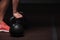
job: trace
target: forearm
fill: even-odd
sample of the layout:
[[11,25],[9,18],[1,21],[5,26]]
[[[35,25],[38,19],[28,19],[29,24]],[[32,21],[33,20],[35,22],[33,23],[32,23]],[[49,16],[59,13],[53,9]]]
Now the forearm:
[[17,11],[17,7],[19,2],[19,0],[12,0],[13,4],[13,12],[16,12]]

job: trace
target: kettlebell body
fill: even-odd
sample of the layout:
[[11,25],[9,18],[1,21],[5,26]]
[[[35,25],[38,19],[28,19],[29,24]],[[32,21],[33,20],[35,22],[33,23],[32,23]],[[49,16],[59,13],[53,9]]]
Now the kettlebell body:
[[23,36],[24,32],[24,28],[22,24],[22,19],[17,19],[13,17],[11,17],[10,20],[12,24],[11,23],[10,31],[10,35],[16,37],[18,37]]

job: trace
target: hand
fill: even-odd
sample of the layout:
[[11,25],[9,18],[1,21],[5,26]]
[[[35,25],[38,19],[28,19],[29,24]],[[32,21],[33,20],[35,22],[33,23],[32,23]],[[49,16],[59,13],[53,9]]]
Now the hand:
[[[14,12],[16,13],[13,13],[13,16],[16,18],[22,18],[24,16],[18,12]],[[22,13],[22,12],[21,11],[21,13]]]

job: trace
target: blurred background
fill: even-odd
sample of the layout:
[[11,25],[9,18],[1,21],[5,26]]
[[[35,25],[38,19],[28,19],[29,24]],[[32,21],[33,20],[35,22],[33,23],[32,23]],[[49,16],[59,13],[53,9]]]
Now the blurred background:
[[[28,22],[28,28],[30,29],[25,32],[25,36],[24,37],[20,37],[20,38],[12,38],[12,37],[8,37],[9,34],[8,33],[0,33],[1,36],[0,37],[1,37],[1,40],[13,40],[14,39],[14,40],[60,40],[60,1],[59,0],[20,0],[19,4],[18,4],[18,10],[24,12],[24,14]],[[5,19],[4,20],[8,23],[6,19],[7,19],[7,17],[11,16],[11,12],[12,10],[10,6],[8,7],[7,14],[5,15]],[[1,34],[4,34],[5,36],[2,35]],[[6,37],[8,37],[7,39]],[[11,5],[11,2],[10,2]],[[6,36],[7,35],[7,36]]]

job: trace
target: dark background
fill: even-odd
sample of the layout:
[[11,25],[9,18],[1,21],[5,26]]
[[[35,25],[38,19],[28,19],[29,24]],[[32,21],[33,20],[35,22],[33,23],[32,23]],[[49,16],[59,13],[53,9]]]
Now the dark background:
[[[18,8],[20,11],[23,11],[25,16],[27,20],[29,25],[28,25],[28,28],[31,28],[25,32],[25,37],[22,37],[22,38],[13,38],[13,37],[12,38],[11,37],[9,37],[9,33],[0,33],[0,34],[4,34],[5,36],[1,35],[1,40],[5,40],[6,39],[6,40],[13,40],[14,39],[14,40],[60,40],[60,1],[59,0],[21,0],[20,3],[19,3]],[[12,15],[12,9],[10,5],[7,10],[7,13],[6,12],[5,19],[4,20],[6,21],[6,23],[9,23],[7,22],[7,18]],[[10,2],[11,3],[11,2]],[[6,37],[5,37],[6,36]],[[8,38],[7,38],[8,37]]]
[[21,0],[21,3],[60,3],[60,1],[58,0]]

